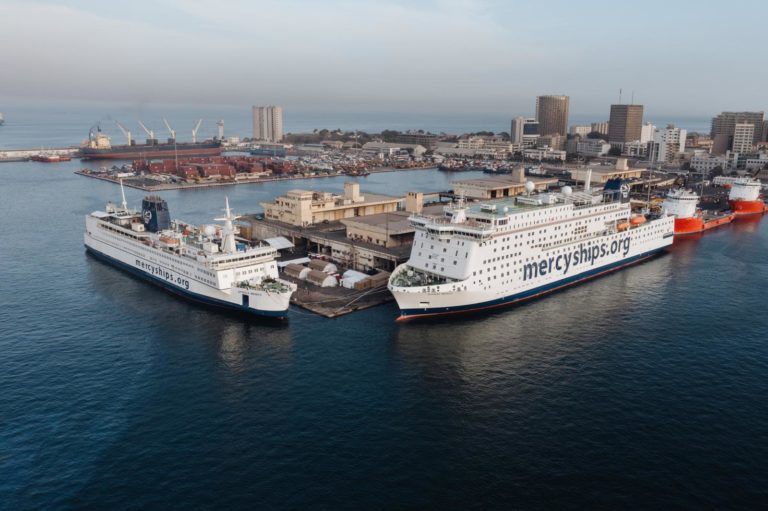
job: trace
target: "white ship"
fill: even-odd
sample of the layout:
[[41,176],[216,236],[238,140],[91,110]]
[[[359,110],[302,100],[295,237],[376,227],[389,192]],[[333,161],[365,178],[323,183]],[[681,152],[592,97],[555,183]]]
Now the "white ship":
[[166,202],[157,196],[144,197],[141,211],[129,210],[123,193],[122,208],[108,202],[105,211],[96,211],[86,216],[84,240],[87,250],[96,257],[161,286],[178,295],[212,306],[262,316],[281,318],[286,316],[291,294],[296,290],[295,284],[278,279],[276,260],[277,250],[268,245],[253,244],[244,239],[236,238],[236,229],[233,222],[237,217],[232,214],[227,199],[225,217],[218,219],[223,225],[192,226],[176,220],[171,221]]
[[389,286],[401,310],[400,320],[416,317],[443,315],[498,307],[530,299],[638,262],[656,254],[673,243],[674,217],[667,215],[652,219],[632,215],[626,192],[619,180],[608,181],[602,192],[586,189],[577,192],[566,186],[561,192],[532,195],[533,183],[527,183],[528,195],[469,206],[461,200],[445,207],[443,216],[412,215],[410,220],[416,230],[410,261],[397,267],[390,277]]

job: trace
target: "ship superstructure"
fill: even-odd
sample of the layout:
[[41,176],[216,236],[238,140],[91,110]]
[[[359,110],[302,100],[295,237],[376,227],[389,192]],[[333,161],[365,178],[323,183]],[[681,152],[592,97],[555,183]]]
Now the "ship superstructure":
[[257,315],[282,318],[286,316],[291,294],[296,290],[295,284],[279,279],[276,262],[277,250],[266,244],[254,243],[238,237],[234,221],[238,218],[232,214],[227,200],[222,225],[195,226],[171,219],[166,202],[158,196],[144,197],[141,211],[129,209],[123,195],[122,207],[108,202],[105,211],[96,211],[86,216],[84,240],[87,250],[96,256],[132,273],[149,280],[179,295],[213,306]]
[[757,214],[764,214],[768,209],[765,202],[761,197],[761,191],[762,185],[760,181],[745,177],[734,181],[731,185],[728,199],[731,210],[738,216]]
[[604,191],[583,190],[577,192],[566,186],[559,192],[532,194],[533,184],[527,183],[528,195],[469,206],[461,200],[445,207],[443,216],[412,215],[411,222],[416,231],[410,261],[394,269],[388,286],[402,311],[399,319],[472,311],[502,306],[535,297],[651,257],[673,242],[674,217],[668,215],[652,218],[632,214],[626,192],[619,179],[607,183]]

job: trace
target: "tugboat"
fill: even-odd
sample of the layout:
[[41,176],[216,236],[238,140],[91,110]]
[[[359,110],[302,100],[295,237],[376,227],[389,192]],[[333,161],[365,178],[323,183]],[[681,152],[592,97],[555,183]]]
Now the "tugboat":
[[675,217],[674,230],[675,236],[699,233],[732,222],[735,217],[735,213],[717,213],[703,212],[699,207],[699,196],[694,192],[683,189],[673,189],[667,194],[662,204],[662,211]]

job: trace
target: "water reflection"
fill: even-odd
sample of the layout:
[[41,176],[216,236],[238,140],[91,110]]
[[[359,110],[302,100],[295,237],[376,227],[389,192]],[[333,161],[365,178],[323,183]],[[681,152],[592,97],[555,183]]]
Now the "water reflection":
[[195,336],[214,341],[222,358],[233,368],[237,367],[249,345],[253,343],[267,343],[271,349],[279,351],[291,351],[292,339],[288,322],[257,318],[247,315],[214,310],[173,295],[158,287],[143,281],[93,257],[84,255],[90,287],[102,301],[115,309],[106,313],[126,315],[135,318],[144,325],[157,326],[181,334],[177,337],[170,334],[169,340],[183,341],[187,336],[183,334],[192,326]]
[[579,351],[591,350],[610,340],[626,336],[627,321],[643,317],[650,322],[663,306],[663,298],[674,286],[673,272],[676,262],[672,256],[665,255],[647,262],[539,299],[534,301],[489,313],[399,324],[393,333],[393,342],[397,355],[419,373],[426,383],[439,381],[434,391],[444,393],[446,384],[472,387],[475,393],[508,378],[516,379],[521,385],[540,384],[556,381],[562,382],[578,372],[569,365]]

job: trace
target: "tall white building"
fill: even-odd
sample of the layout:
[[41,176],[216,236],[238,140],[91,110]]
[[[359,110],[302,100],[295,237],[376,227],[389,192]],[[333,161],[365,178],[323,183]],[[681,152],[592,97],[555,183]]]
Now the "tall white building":
[[653,140],[654,146],[653,157],[654,161],[661,162],[672,162],[679,154],[684,153],[687,130],[678,128],[671,124],[665,128],[655,130]]
[[521,144],[523,140],[524,128],[526,121],[525,117],[517,117],[511,120],[510,142],[514,144]]
[[639,140],[642,144],[646,144],[649,142],[653,141],[656,130],[656,126],[649,122],[646,122],[641,128],[640,140]]
[[733,138],[732,151],[736,153],[743,154],[751,152],[752,150],[754,138],[754,124],[750,123],[737,123],[735,126]]
[[282,108],[279,106],[252,106],[253,124],[253,139],[262,141],[279,142],[283,139],[283,119]]

